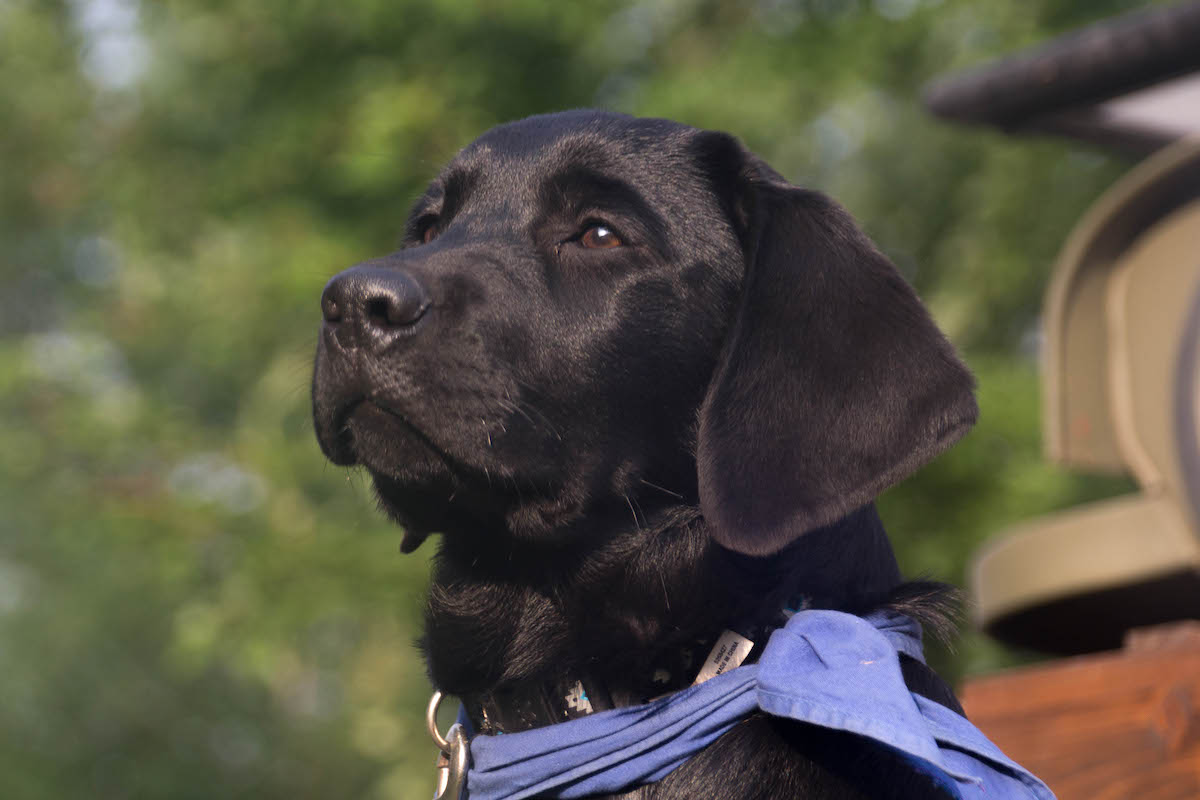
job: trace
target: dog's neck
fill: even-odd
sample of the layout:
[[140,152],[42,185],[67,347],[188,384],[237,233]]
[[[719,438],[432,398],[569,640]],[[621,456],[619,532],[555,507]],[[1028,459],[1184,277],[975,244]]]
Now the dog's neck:
[[525,681],[554,679],[566,672],[587,672],[618,688],[635,676],[640,679],[661,654],[699,640],[712,639],[733,622],[772,616],[794,595],[802,592],[814,606],[861,612],[884,599],[900,582],[899,567],[873,506],[866,506],[828,527],[809,533],[775,556],[755,558],[733,553],[711,542],[699,510],[688,506],[663,507],[649,512],[639,527],[616,525],[552,545],[468,534],[443,536],[431,586],[423,644],[433,683],[442,690],[461,695]]

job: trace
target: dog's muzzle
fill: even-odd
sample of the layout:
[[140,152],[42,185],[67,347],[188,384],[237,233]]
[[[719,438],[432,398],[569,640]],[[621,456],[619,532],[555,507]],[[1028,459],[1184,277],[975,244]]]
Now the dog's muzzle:
[[341,348],[348,351],[362,348],[376,352],[384,351],[398,340],[413,334],[430,307],[431,301],[424,287],[411,275],[403,271],[376,266],[359,265],[346,270],[331,279],[322,293],[321,306],[326,328]]

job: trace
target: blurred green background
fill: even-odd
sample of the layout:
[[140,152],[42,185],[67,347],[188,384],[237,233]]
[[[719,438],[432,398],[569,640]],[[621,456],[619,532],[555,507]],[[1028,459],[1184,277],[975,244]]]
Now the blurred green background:
[[[326,465],[310,431],[308,387],[323,282],[345,266],[395,248],[409,203],[444,160],[490,125],[533,113],[595,105],[735,132],[789,178],[838,196],[917,287],[979,375],[982,423],[962,444],[881,502],[906,570],[960,583],[968,555],[988,536],[1014,521],[1125,489],[1125,483],[1074,476],[1041,463],[1037,395],[1038,309],[1053,255],[1080,212],[1129,165],[1080,146],[949,127],[929,119],[916,102],[921,83],[1139,4],[1112,0],[807,0],[624,2],[401,0],[0,0],[0,798],[404,798],[429,796],[433,753],[420,720],[429,689],[413,644],[431,545],[402,558],[399,533],[375,513],[365,477]],[[956,651],[935,657],[952,678],[1022,659],[968,633]]]

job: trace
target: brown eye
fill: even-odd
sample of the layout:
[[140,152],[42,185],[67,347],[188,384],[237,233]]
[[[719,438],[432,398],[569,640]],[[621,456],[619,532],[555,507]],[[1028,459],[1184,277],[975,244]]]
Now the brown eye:
[[621,246],[623,242],[611,228],[601,225],[594,225],[586,230],[578,240],[583,247],[590,249],[608,249]]
[[423,244],[429,244],[437,235],[436,224],[430,224],[424,231],[421,238]]

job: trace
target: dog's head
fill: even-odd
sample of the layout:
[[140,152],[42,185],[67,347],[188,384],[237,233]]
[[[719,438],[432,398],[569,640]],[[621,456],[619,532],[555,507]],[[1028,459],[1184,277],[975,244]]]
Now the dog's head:
[[902,277],[834,202],[788,183],[731,137],[666,121],[589,110],[533,117],[495,128],[464,149],[430,186],[410,216],[403,250],[343,271],[326,285],[313,388],[315,426],[323,451],[336,464],[361,464],[370,472],[383,507],[406,528],[406,550],[432,532],[470,531],[546,541],[567,539],[617,512],[632,521],[656,506],[698,503],[714,537],[728,549],[765,555],[867,503],[955,441],[977,416],[970,376]]

